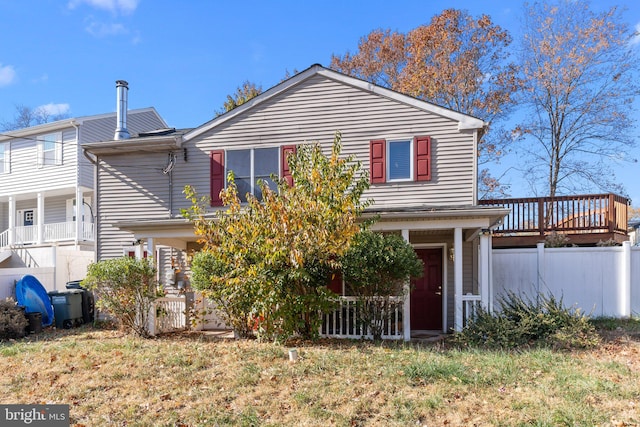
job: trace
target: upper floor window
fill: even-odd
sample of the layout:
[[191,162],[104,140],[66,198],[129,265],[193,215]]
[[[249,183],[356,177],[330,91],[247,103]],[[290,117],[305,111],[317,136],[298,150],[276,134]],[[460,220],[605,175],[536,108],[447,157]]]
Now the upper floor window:
[[276,183],[271,179],[271,175],[279,176],[279,150],[276,146],[272,148],[263,148],[243,150],[231,150],[227,151],[226,172],[233,171],[239,195],[241,201],[246,202],[246,197],[247,193],[252,194],[261,201],[262,193],[259,184],[260,179],[265,181],[271,189],[276,189]]
[[401,140],[387,141],[383,139],[370,141],[370,179],[371,183],[399,182],[404,181],[427,181],[431,180],[431,140],[429,136],[420,136],[412,138],[414,140]]
[[0,173],[10,173],[10,143],[0,143]]
[[229,171],[233,171],[238,191],[238,195],[241,201],[247,202],[247,194],[251,194],[261,201],[263,196],[259,184],[260,180],[265,181],[271,189],[276,189],[277,185],[272,176],[284,178],[291,184],[291,175],[285,158],[291,153],[295,152],[295,146],[281,146],[279,147],[255,148],[240,150],[213,150],[210,154],[211,172],[211,205],[216,206],[222,206],[220,191],[225,188],[226,178]]
[[58,132],[41,136],[39,137],[38,148],[38,168],[47,165],[62,165],[62,133]]
[[402,181],[411,180],[413,176],[412,148],[412,143],[409,139],[405,141],[389,141],[387,144],[387,173],[388,181]]

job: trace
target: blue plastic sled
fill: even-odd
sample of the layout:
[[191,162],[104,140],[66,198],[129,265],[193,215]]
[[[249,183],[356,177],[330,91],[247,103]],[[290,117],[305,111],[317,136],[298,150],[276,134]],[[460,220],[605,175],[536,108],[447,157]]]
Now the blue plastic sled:
[[38,279],[30,275],[26,275],[16,283],[16,299],[19,305],[25,307],[25,313],[31,313],[40,312],[42,315],[42,326],[46,327],[52,324],[54,319],[54,313],[52,304],[45,289]]

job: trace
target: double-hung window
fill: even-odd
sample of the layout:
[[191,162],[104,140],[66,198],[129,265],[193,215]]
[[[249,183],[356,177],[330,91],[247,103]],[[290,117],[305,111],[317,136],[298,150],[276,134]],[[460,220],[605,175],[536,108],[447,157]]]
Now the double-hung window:
[[416,136],[411,139],[389,140],[382,139],[370,141],[370,181],[374,184],[392,182],[415,181],[430,181],[432,177],[431,138],[427,136]]
[[5,173],[10,173],[10,143],[0,143],[0,174]]
[[238,194],[242,202],[247,202],[246,194],[252,194],[261,201],[262,195],[259,183],[262,179],[272,189],[276,189],[276,183],[272,180],[271,175],[278,176],[279,170],[279,150],[276,146],[272,148],[261,148],[242,150],[227,150],[226,172],[233,171],[238,190]]
[[271,177],[284,178],[291,186],[293,182],[287,161],[287,156],[296,151],[296,147],[291,144],[278,147],[255,148],[236,150],[213,150],[210,154],[210,163],[211,169],[210,173],[211,199],[212,206],[222,206],[220,191],[226,187],[226,178],[229,172],[233,171],[236,185],[238,189],[238,195],[241,201],[246,202],[248,193],[254,195],[258,200],[262,200],[263,196],[259,182],[263,181],[273,190],[277,190],[277,182]]
[[403,140],[399,141],[388,141],[387,144],[387,177],[388,177],[387,181],[408,181],[413,179],[413,170],[412,151],[413,153],[412,141],[408,140]]
[[58,132],[45,135],[39,137],[38,148],[38,168],[47,165],[62,165],[62,133]]

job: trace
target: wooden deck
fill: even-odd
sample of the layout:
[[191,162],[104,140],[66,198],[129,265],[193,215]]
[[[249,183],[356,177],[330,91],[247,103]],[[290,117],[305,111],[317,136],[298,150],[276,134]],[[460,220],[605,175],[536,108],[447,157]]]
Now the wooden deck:
[[554,232],[567,236],[570,244],[582,246],[595,246],[598,242],[612,240],[619,243],[630,239],[627,232],[628,198],[613,194],[597,194],[593,195],[563,196],[558,197],[497,199],[479,201],[480,205],[505,207],[512,211],[504,220],[503,224],[494,230],[493,247],[532,247],[546,239],[544,238]]

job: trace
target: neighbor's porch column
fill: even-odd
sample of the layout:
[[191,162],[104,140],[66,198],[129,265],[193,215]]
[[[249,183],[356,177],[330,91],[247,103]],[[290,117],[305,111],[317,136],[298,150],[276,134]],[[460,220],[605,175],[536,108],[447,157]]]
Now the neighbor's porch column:
[[9,195],[8,202],[8,245],[11,246],[15,243],[15,237],[16,215],[16,202],[15,197]]
[[491,238],[489,230],[483,230],[480,234],[479,241],[480,245],[479,250],[479,284],[481,300],[481,304],[484,309],[488,311],[490,296],[490,271],[491,267],[490,260],[490,254]]
[[[410,311],[410,284],[408,281],[405,285],[405,295],[403,303],[403,341],[410,341],[411,337]],[[409,244],[409,230],[403,229],[401,232],[404,240]]]
[[462,247],[463,243],[462,234],[462,228],[458,227],[454,229],[454,302],[455,306],[454,325],[454,331],[461,331],[463,324],[463,302],[462,298],[463,292],[463,252]]
[[38,244],[42,244],[44,241],[45,228],[44,225],[45,209],[44,202],[44,197],[43,193],[37,193],[37,202],[36,229],[37,235],[36,239]]

